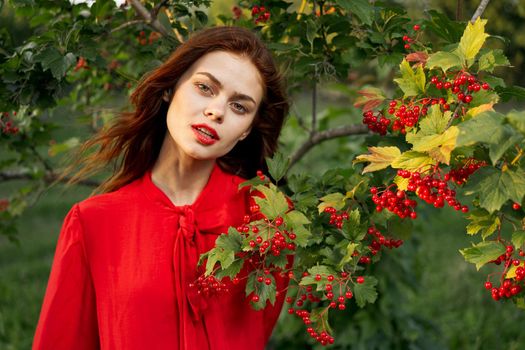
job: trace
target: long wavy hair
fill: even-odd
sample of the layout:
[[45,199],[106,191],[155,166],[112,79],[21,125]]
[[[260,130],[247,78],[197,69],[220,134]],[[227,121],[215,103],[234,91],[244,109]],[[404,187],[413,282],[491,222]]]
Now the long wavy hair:
[[66,177],[68,172],[80,167],[70,179],[69,183],[75,183],[92,175],[113,163],[113,174],[94,191],[100,193],[114,191],[140,177],[153,166],[158,157],[167,129],[166,116],[169,105],[163,98],[167,94],[171,94],[181,76],[200,58],[206,54],[215,51],[224,51],[234,53],[250,59],[262,77],[264,94],[253,123],[250,134],[236,145],[230,152],[217,160],[220,167],[226,171],[247,178],[253,177],[258,169],[266,170],[265,157],[272,156],[276,150],[279,135],[289,107],[284,85],[284,79],[277,69],[271,54],[264,44],[254,33],[245,28],[224,26],[206,29],[195,33],[189,40],[179,46],[165,62],[142,78],[130,98],[134,111],[120,113],[110,126],[101,130],[81,145],[72,165],[61,175]]

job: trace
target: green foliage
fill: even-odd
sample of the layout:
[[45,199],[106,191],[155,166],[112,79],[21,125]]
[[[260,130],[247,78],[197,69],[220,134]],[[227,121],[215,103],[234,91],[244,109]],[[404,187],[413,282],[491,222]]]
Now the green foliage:
[[[157,14],[159,22],[170,35],[161,34],[152,22],[140,18],[131,6],[116,7],[113,1],[99,0],[90,6],[62,0],[37,7],[30,1],[8,1],[7,9],[27,31],[27,37],[20,43],[10,28],[0,27],[0,110],[7,112],[21,130],[15,135],[1,134],[6,156],[0,159],[0,171],[20,171],[36,185],[10,195],[7,209],[0,212],[2,232],[16,238],[13,222],[46,187],[46,177],[59,162],[58,156],[75,147],[91,134],[111,122],[112,113],[106,108],[125,109],[119,101],[127,99],[135,83],[149,70],[160,64],[183,39],[209,22],[244,26],[257,32],[273,51],[289,77],[289,91],[293,93],[329,80],[345,79],[349,86],[339,86],[337,93],[345,98],[346,107],[326,109],[308,124],[300,114],[288,126],[295,147],[302,134],[311,141],[355,120],[358,113],[348,103],[349,98],[365,111],[382,109],[381,115],[395,120],[387,110],[389,89],[362,86],[369,78],[355,74],[372,71],[383,80],[395,75],[397,101],[428,108],[426,115],[412,125],[381,138],[341,140],[325,149],[320,157],[327,165],[330,158],[344,168],[331,170],[317,177],[304,173],[287,175],[292,164],[283,153],[267,159],[269,174],[282,188],[268,183],[266,178],[257,177],[244,183],[258,192],[254,202],[260,207],[245,230],[231,228],[217,239],[215,248],[200,257],[207,274],[220,279],[234,279],[250,257],[259,267],[250,271],[246,283],[246,295],[260,297],[253,305],[257,311],[276,301],[276,275],[292,272],[290,295],[297,297],[307,294],[310,286],[319,298],[305,301],[314,327],[319,331],[337,332],[325,293],[331,275],[344,291],[353,292],[355,302],[345,303],[355,314],[352,324],[341,322],[357,336],[347,342],[365,348],[380,347],[383,333],[399,340],[392,348],[407,348],[415,334],[431,334],[432,326],[416,316],[386,311],[391,292],[400,300],[412,283],[402,274],[389,281],[389,271],[377,272],[376,267],[360,260],[367,257],[375,264],[386,254],[374,248],[374,229],[390,242],[410,237],[415,229],[412,221],[387,212],[378,213],[369,193],[369,185],[388,187],[408,192],[409,180],[396,174],[396,170],[418,171],[425,175],[442,173],[468,165],[472,158],[486,163],[465,182],[457,185],[457,191],[472,201],[466,233],[481,241],[461,250],[465,259],[479,268],[505,254],[505,226],[510,221],[515,226],[510,241],[517,248],[523,246],[524,234],[519,228],[521,212],[509,214],[509,202],[522,203],[525,195],[524,162],[525,115],[518,110],[504,114],[491,110],[498,101],[525,96],[524,88],[509,86],[494,74],[511,64],[501,50],[487,47],[489,36],[485,31],[486,19],[466,24],[450,20],[445,14],[430,10],[428,19],[417,22],[441,40],[430,40],[409,28],[410,18],[402,8],[364,0],[294,4],[288,1],[265,1],[271,14],[270,21],[257,21],[250,14],[253,3],[241,1],[238,5],[242,12],[237,19],[230,13],[213,14],[209,11],[210,1],[167,1]],[[431,82],[431,77],[452,79],[468,73],[488,83],[491,88],[475,93],[471,102],[458,101],[456,95],[438,88]],[[79,114],[87,133],[66,132],[57,142],[54,137],[54,116],[61,109]],[[288,245],[275,254],[252,243],[260,237],[274,248],[276,232],[284,236]],[[419,326],[412,332],[396,329],[406,318]],[[415,37],[411,50],[404,48],[404,35]],[[366,144],[369,153],[357,156],[352,164],[369,163],[350,167],[355,154],[363,151]],[[146,10],[151,11],[158,2],[143,1]],[[385,319],[375,319],[372,313],[379,311],[388,315]],[[289,266],[288,254],[295,255],[294,267]],[[347,216],[339,227],[335,223],[343,214]],[[369,336],[370,329],[376,329],[378,337]],[[429,101],[441,99],[445,102],[431,105]],[[357,283],[356,276],[364,276],[364,283]],[[261,276],[269,279],[269,284],[260,281]],[[17,18],[32,18],[23,23]],[[414,192],[411,199],[422,194]]]

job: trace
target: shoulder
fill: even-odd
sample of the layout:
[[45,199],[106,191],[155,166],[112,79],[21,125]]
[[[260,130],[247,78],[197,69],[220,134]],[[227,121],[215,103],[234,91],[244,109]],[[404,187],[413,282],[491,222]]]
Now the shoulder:
[[142,196],[139,185],[140,178],[126,185],[115,191],[92,196],[84,200],[79,202],[75,205],[78,209],[78,215],[82,218],[92,219],[97,216],[102,215],[110,215],[113,213],[119,212],[132,205],[143,202],[140,197]]

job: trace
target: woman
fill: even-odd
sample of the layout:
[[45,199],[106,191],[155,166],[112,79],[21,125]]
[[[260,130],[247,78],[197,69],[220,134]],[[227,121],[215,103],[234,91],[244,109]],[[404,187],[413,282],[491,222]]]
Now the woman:
[[[280,77],[270,54],[258,38],[248,30],[234,27],[218,27],[199,32],[178,48],[167,61],[142,80],[131,98],[136,111],[120,116],[113,125],[85,144],[82,152],[98,146],[96,152],[76,162],[84,166],[75,179],[83,177],[112,162],[116,164],[115,174],[101,186],[102,193],[74,205],[63,223],[32,349],[196,349],[264,349],[282,307],[284,292],[275,304],[261,311],[253,311],[244,295],[244,285],[232,286],[231,292],[216,298],[205,298],[188,286],[198,277],[197,261],[200,254],[212,248],[218,235],[241,223],[249,205],[249,193],[245,190],[238,191],[238,185],[264,166],[264,158],[273,154],[288,105]],[[278,287],[284,287],[288,281],[276,275]]]

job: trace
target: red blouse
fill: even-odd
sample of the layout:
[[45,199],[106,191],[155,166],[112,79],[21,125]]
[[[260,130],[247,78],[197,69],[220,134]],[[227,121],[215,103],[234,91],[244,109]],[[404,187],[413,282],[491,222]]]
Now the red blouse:
[[[224,172],[216,165],[206,186],[192,205],[177,206],[151,181],[151,172],[114,192],[94,196],[74,205],[66,217],[61,231],[32,349],[72,350],[93,349],[139,350],[150,349],[208,350],[264,349],[281,310],[285,293],[280,293],[274,306],[269,306],[262,311],[254,311],[245,297],[243,283],[232,287],[229,293],[206,299],[187,286],[197,277],[196,266],[199,255],[213,247],[216,238],[230,226],[239,226],[249,205],[249,194],[247,190],[237,191],[242,178]],[[283,289],[289,281],[276,275],[277,290]]]

